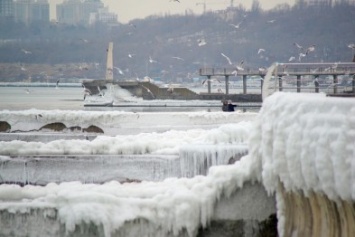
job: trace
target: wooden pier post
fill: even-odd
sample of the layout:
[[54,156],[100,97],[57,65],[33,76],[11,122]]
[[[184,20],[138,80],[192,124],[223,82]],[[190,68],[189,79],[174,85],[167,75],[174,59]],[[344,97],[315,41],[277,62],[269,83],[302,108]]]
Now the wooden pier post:
[[315,78],[314,82],[315,88],[315,93],[319,93],[319,84],[318,77],[320,76],[316,75]]
[[279,91],[282,91],[283,89],[283,81],[282,76],[280,76],[278,77],[279,83]]
[[243,77],[243,94],[247,94],[247,76],[245,75],[241,76]]
[[225,94],[228,95],[229,93],[229,75],[225,75]]
[[260,83],[261,81],[261,93],[262,95],[264,81],[265,77],[265,75],[262,75],[261,78]]
[[211,94],[211,75],[207,75],[207,79],[208,93]]
[[333,92],[335,94],[337,94],[337,89],[338,79],[337,75],[334,74],[333,77],[333,85],[334,83]]
[[297,75],[297,79],[296,83],[297,89],[297,93],[300,93],[301,91],[301,75]]
[[[352,78],[352,93],[355,94],[355,73]],[[355,59],[355,54],[354,57]]]

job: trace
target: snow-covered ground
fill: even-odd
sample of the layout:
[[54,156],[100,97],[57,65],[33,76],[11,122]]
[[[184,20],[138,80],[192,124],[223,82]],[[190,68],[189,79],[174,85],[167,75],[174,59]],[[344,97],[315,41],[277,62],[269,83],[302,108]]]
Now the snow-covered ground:
[[[200,226],[207,226],[213,215],[214,207],[221,197],[229,197],[247,183],[260,182],[271,195],[276,193],[279,236],[283,236],[285,219],[282,198],[277,185],[282,184],[286,191],[302,192],[306,194],[311,191],[322,194],[332,200],[346,200],[353,201],[355,197],[355,174],[355,103],[353,99],[335,98],[327,97],[323,94],[275,93],[264,101],[262,109],[250,126],[236,118],[236,124],[222,126],[212,129],[168,132],[159,134],[147,134],[133,135],[130,139],[135,146],[125,146],[119,135],[113,138],[103,137],[91,142],[78,142],[71,148],[64,140],[60,146],[73,152],[85,152],[84,146],[93,151],[101,151],[97,148],[104,146],[108,152],[121,152],[125,150],[144,152],[148,150],[160,154],[173,154],[177,151],[176,146],[167,146],[170,142],[174,144],[178,141],[193,146],[242,142],[246,137],[250,152],[232,165],[212,166],[206,176],[195,176],[191,178],[169,178],[160,182],[120,183],[113,181],[101,185],[73,182],[57,184],[51,183],[44,187],[8,185],[0,185],[0,210],[7,210],[12,213],[30,213],[33,208],[45,209],[50,208],[57,210],[60,221],[64,223],[66,231],[70,233],[83,222],[102,226],[105,237],[124,227],[124,222],[145,219],[149,231],[156,231],[157,236],[177,236],[184,228],[190,236],[195,236]],[[3,154],[19,154],[36,151],[55,151],[62,150],[50,142],[46,143],[28,145],[20,142],[0,143]],[[244,124],[251,127],[241,140],[243,132],[240,126]],[[190,118],[190,122],[201,117],[197,115]],[[145,228],[136,234],[147,233]],[[112,119],[109,119],[107,124],[112,124]],[[204,117],[217,115],[200,115]],[[140,143],[141,136],[144,144]],[[155,138],[160,142],[154,143]],[[230,116],[224,114],[218,116]]]

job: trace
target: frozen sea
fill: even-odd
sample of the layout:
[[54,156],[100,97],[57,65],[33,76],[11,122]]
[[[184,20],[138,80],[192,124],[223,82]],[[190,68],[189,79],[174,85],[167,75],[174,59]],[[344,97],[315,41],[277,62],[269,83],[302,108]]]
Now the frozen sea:
[[[164,100],[153,100],[149,101],[127,95],[128,92],[123,93],[125,102],[120,101],[113,107],[97,107],[85,106],[83,89],[80,85],[74,84],[72,85],[68,84],[65,86],[56,88],[55,85],[43,86],[0,86],[0,110],[14,110],[37,109],[52,110],[50,109],[71,110],[102,111],[119,111],[117,110],[135,112],[170,112],[174,111],[179,112],[197,111],[206,112],[214,112],[221,111],[221,101],[202,101]],[[241,111],[247,111],[258,112],[260,104],[239,104],[241,107]],[[86,97],[90,100],[90,96]]]

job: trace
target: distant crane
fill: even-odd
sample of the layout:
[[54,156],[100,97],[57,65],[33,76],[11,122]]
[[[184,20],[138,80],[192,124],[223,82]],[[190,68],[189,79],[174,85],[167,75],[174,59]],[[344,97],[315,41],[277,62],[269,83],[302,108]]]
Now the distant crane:
[[206,2],[200,2],[195,4],[197,5],[195,6],[202,5],[203,5],[203,13],[206,13]]
[[[201,5],[203,6],[203,14],[207,13],[206,12],[207,4],[206,5],[206,0],[204,2],[200,2],[196,3],[196,6]],[[208,4],[210,5],[211,4],[226,4],[226,2],[209,2]],[[231,0],[231,6],[233,6],[233,4],[234,0]]]

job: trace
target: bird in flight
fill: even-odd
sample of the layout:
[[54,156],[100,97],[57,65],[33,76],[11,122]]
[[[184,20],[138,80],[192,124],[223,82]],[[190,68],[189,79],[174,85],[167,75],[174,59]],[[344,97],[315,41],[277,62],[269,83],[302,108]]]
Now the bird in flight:
[[240,71],[244,71],[244,68],[242,67],[244,63],[244,60],[243,60],[237,65],[236,66],[236,67],[234,71],[231,73],[234,74],[236,77],[237,75],[239,70]]
[[198,46],[202,46],[206,45],[206,43],[205,39],[199,39],[198,42]]
[[306,54],[304,53],[299,53],[299,62],[301,62],[302,58],[306,56]]
[[124,75],[123,71],[119,68],[118,67],[114,67],[118,72],[119,74]]
[[292,44],[294,45],[299,49],[303,49],[303,47],[297,43],[296,42]]
[[233,23],[229,24],[235,28],[235,29],[239,29],[242,22],[243,24],[243,21],[242,21],[237,24],[231,24]]
[[31,54],[33,53],[24,49],[21,50],[21,51],[26,54]]
[[259,49],[257,54],[259,54],[266,51],[264,50],[266,49],[261,48]]
[[132,57],[136,54],[128,54],[129,59],[130,58],[134,58]]
[[175,59],[179,60],[184,61],[184,59],[180,57],[173,56],[172,58]]
[[315,50],[315,46],[317,45],[313,45],[309,46],[306,50],[305,54],[307,55],[309,52],[313,52]]
[[170,2],[176,2],[180,3],[180,1],[178,0],[170,0]]
[[220,83],[222,82],[217,78],[213,78],[211,79],[207,79],[203,80],[202,85],[203,85],[207,82],[218,81]]
[[152,63],[156,63],[158,61],[153,60],[150,55],[149,57],[149,62]]
[[232,63],[229,57],[222,53],[221,54],[225,59],[226,57],[226,59],[231,66],[232,64]]

